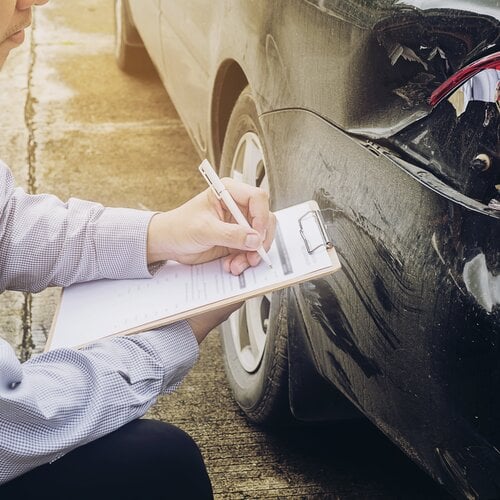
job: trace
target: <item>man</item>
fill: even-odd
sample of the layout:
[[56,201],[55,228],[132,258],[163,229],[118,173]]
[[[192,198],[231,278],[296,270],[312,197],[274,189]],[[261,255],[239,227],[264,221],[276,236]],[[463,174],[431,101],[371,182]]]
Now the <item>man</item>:
[[[0,338],[0,498],[26,498],[33,493],[43,498],[148,498],[154,494],[161,498],[210,498],[212,494],[208,475],[197,445],[184,432],[166,423],[140,419],[160,394],[174,391],[196,360],[199,344],[212,329],[228,317],[235,307],[229,307],[155,330],[131,336],[103,340],[83,349],[58,349],[36,356],[21,365],[9,344]],[[208,189],[175,210],[161,213],[103,207],[99,204],[72,199],[65,203],[50,195],[28,195],[15,186],[11,171],[0,161],[0,289],[38,291],[48,286],[65,286],[75,282],[103,278],[130,278],[150,276],[151,264],[171,259],[191,264],[223,257],[226,271],[237,274],[261,261],[256,249],[262,244],[268,250],[274,235],[275,217],[269,210],[267,195],[261,190],[226,179],[225,184],[253,226],[246,229],[232,222],[226,209]],[[47,0],[0,0],[0,69],[11,49],[24,42],[24,29],[31,23],[31,6],[45,4]]]

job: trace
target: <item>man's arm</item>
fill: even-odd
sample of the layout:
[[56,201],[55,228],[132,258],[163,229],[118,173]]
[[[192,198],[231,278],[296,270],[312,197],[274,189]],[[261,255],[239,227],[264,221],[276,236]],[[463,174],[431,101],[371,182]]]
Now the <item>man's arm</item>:
[[0,340],[0,484],[40,465],[55,460],[74,448],[102,436],[143,415],[154,402],[159,394],[173,391],[197,359],[198,345],[190,327],[185,321],[161,329],[132,336],[109,339],[80,350],[58,349],[36,356],[21,365],[14,352],[5,341]]
[[129,209],[105,208],[101,204],[74,199],[64,203],[52,195],[29,195],[16,187],[10,170],[0,161],[0,291],[7,289],[29,291],[39,291],[49,286],[66,286],[75,282],[104,278],[141,278],[150,276],[147,266],[147,232],[152,212]]
[[[175,210],[161,214],[123,209],[106,209],[100,205],[76,200],[65,203],[49,195],[30,196],[15,187],[10,170],[0,162],[0,291],[7,288],[37,291],[49,285],[65,286],[77,281],[101,278],[131,278],[149,275],[147,264],[171,258],[187,263],[201,262],[225,255],[226,270],[238,275],[244,268],[258,263],[257,247],[262,243],[269,249],[274,233],[275,218],[269,211],[267,195],[256,188],[227,180],[233,196],[245,211],[253,229],[249,230],[232,223],[223,207],[208,189]],[[55,459],[74,448],[99,437],[144,414],[160,393],[174,389],[194,362],[198,351],[196,341],[201,342],[208,332],[227,317],[237,306],[233,305],[221,310],[207,313],[178,324],[135,336],[107,339],[81,350],[60,349],[36,356],[22,365],[6,342],[0,340],[0,484],[41,464]]]
[[248,267],[258,265],[260,258],[256,250],[261,244],[268,250],[274,237],[275,217],[270,211],[267,194],[263,190],[229,179],[222,179],[241,208],[252,227],[247,229],[231,220],[230,214],[209,188],[177,208],[163,213],[117,208],[105,208],[100,204],[74,199],[64,203],[52,195],[28,195],[15,186],[10,170],[0,161],[0,291],[6,289],[30,291],[39,291],[51,285],[66,286],[76,282],[105,278],[133,278],[150,276],[146,264],[164,260],[173,259],[183,263],[194,264],[224,256],[224,266],[227,271],[237,275]]

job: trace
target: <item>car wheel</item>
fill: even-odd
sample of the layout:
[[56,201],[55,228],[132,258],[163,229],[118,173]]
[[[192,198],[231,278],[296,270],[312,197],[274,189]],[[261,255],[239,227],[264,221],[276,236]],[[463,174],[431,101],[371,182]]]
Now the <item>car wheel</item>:
[[[285,290],[249,300],[222,325],[222,333],[225,368],[230,387],[237,402],[252,422],[259,423],[271,423],[289,418],[288,389],[287,323],[287,303]],[[269,191],[268,179],[262,130],[259,124],[257,110],[250,89],[247,87],[238,98],[230,117],[222,151],[220,171],[222,176],[229,176],[252,185],[259,186]]]
[[148,54],[141,41],[140,36],[135,27],[131,18],[129,6],[127,0],[115,0],[115,58],[118,65],[124,72],[131,74],[137,74],[152,70],[152,64]]

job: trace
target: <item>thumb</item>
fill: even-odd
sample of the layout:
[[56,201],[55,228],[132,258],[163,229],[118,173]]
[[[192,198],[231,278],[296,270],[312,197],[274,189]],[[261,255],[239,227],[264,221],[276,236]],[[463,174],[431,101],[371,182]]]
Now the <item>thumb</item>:
[[238,224],[220,221],[219,220],[214,229],[215,240],[213,243],[219,246],[224,246],[229,248],[250,251],[256,250],[262,243],[262,238],[258,232],[251,228],[246,228]]

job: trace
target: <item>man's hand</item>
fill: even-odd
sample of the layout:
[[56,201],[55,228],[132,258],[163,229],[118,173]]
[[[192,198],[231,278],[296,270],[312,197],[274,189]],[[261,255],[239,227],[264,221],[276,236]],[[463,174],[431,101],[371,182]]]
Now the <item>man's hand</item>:
[[239,303],[230,305],[195,316],[192,317],[187,320],[199,345],[211,331],[223,322],[227,320],[231,314],[243,305],[243,301]]
[[248,229],[241,226],[236,223],[222,201],[218,200],[212,190],[208,188],[176,209],[153,216],[148,231],[148,263],[167,260],[173,260],[187,264],[194,264],[209,261],[225,255],[224,265],[226,271],[238,275],[250,266],[256,266],[261,259],[256,249],[262,244],[267,251],[273,241],[276,221],[274,214],[270,213],[268,195],[264,190],[225,177],[222,181],[244,214],[252,228]]

